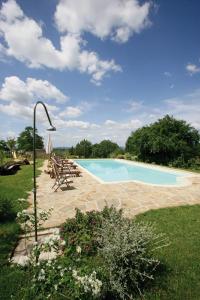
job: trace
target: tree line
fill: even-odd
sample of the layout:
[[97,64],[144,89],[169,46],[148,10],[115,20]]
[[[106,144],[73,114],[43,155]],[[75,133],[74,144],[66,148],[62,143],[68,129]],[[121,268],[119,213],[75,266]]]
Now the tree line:
[[[33,150],[33,129],[31,126],[27,126],[24,131],[22,131],[17,139],[13,138],[7,138],[7,140],[0,140],[0,152],[10,153],[10,155],[12,158],[14,151],[18,150],[19,151],[28,152]],[[35,139],[36,149],[43,149],[44,147],[43,138],[37,134],[37,128],[35,136],[36,140]]]
[[[76,156],[86,158],[101,158],[118,157],[131,158],[141,161],[152,163],[182,167],[189,167],[199,164],[200,169],[200,136],[199,131],[183,120],[177,120],[172,116],[166,115],[166,116],[151,124],[140,128],[131,133],[126,142],[125,149],[122,149],[118,144],[108,140],[104,140],[99,143],[92,144],[91,142],[85,139],[77,143],[75,147],[71,147],[68,151],[71,156],[75,155]],[[9,151],[12,153],[14,149],[25,151],[23,152],[32,151],[33,139],[33,128],[29,126],[21,133],[17,139],[0,140],[0,151]],[[36,133],[36,149],[43,149],[44,147],[43,138]]]
[[109,158],[109,157],[124,153],[123,149],[116,143],[113,142],[109,140],[104,140],[99,143],[92,144],[91,142],[85,139],[77,143],[75,147],[71,147],[69,150],[69,154],[72,155],[76,155],[80,157],[89,158]]

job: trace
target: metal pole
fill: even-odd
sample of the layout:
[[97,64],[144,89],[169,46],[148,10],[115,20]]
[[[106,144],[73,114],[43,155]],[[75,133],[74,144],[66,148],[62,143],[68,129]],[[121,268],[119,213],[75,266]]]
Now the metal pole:
[[36,157],[35,140],[36,122],[36,112],[37,102],[34,108],[33,125],[33,186],[34,204],[34,208],[35,226],[35,241],[37,242],[38,239],[37,234],[37,207],[36,192],[37,194],[36,185]]
[[35,103],[33,118],[33,187],[34,205],[34,217],[35,235],[35,239],[36,243],[38,240],[37,215],[37,196],[36,177],[36,148],[35,150],[36,142],[36,109],[38,104],[40,104],[44,107],[49,123],[50,124],[52,128],[51,129],[52,131],[56,130],[54,126],[53,126],[49,115],[47,109],[45,105],[42,101],[37,101],[36,105]]

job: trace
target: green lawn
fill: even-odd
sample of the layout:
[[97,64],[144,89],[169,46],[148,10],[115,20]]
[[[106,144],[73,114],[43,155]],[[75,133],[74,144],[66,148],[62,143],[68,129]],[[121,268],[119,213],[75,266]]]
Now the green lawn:
[[[2,223],[0,219],[0,299],[10,299],[10,295],[18,289],[21,284],[22,276],[24,276],[23,272],[17,269],[8,267],[7,262],[8,256],[13,249],[14,246],[17,241],[20,230],[18,224],[16,224],[15,220],[10,220],[12,221]],[[29,192],[31,191],[33,183],[32,179],[33,169],[32,165],[26,165],[21,167],[21,170],[14,175],[6,176],[0,176],[0,202],[2,198],[11,199],[13,205],[17,212],[21,207],[18,201],[19,198],[27,198]],[[42,160],[38,160],[37,167],[40,167],[42,164]],[[26,207],[29,205],[25,202],[22,207]],[[41,172],[37,171],[37,175]]]
[[150,211],[137,217],[138,220],[153,222],[159,231],[165,233],[169,238],[171,243],[169,247],[163,249],[158,252],[158,256],[162,262],[164,267],[161,266],[161,274],[160,278],[157,278],[152,289],[149,293],[145,293],[145,299],[151,300],[155,299],[180,300],[200,300],[200,208],[199,204],[194,206],[188,206],[156,210]]
[[[0,193],[1,197],[5,196],[14,200],[15,201],[19,198],[27,198],[27,192],[30,192],[32,188],[33,183],[32,182],[33,170],[33,166],[31,165],[23,165],[25,166],[21,166],[21,170],[14,175],[6,176],[0,176]],[[37,166],[40,167],[42,164],[42,160],[38,160]],[[36,174],[39,174],[39,170],[38,173]]]

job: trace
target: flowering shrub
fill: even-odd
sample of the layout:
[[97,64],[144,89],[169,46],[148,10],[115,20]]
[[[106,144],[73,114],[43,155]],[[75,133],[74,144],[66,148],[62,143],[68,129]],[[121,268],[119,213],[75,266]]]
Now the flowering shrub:
[[83,287],[85,293],[90,293],[94,296],[96,296],[100,293],[102,285],[102,282],[96,278],[96,272],[94,271],[89,275],[82,276],[78,276],[78,272],[75,270],[73,270],[72,274],[78,284]]
[[141,295],[141,290],[140,288],[143,282],[148,279],[153,279],[153,274],[159,262],[158,260],[153,257],[153,251],[159,247],[164,247],[166,240],[162,234],[156,234],[152,224],[141,224],[127,218],[123,218],[122,211],[117,211],[113,208],[111,208],[107,217],[103,219],[99,233],[98,242],[99,240],[99,252],[102,256],[108,272],[109,281],[111,290],[118,295],[119,299],[133,299],[134,295],[139,292]]
[[[43,241],[35,244],[32,251],[30,260],[27,268],[31,275],[30,287],[27,287],[25,299],[80,299],[84,300],[101,299],[134,299],[136,295],[141,293],[146,280],[152,280],[159,261],[153,257],[153,251],[159,247],[164,245],[165,238],[161,235],[156,234],[152,224],[141,224],[123,217],[122,212],[112,208],[105,207],[102,212],[94,212],[82,213],[77,209],[75,218],[67,220],[60,230],[56,231],[54,236],[47,238]],[[22,212],[18,217],[27,222],[32,223],[32,217],[27,217],[26,212]],[[50,255],[48,259],[42,260],[45,253],[54,253],[57,255]],[[41,216],[44,219],[48,216],[43,212]]]
[[[25,233],[26,233],[30,232],[34,230],[35,222],[35,218],[34,213],[24,209],[24,210],[21,211],[17,213],[17,222],[21,224],[21,226]],[[50,216],[53,209],[54,208],[50,208],[48,211],[40,210],[39,209],[37,220],[37,225],[38,229],[40,229],[44,221],[48,220],[49,216]],[[19,199],[20,201],[23,199]]]

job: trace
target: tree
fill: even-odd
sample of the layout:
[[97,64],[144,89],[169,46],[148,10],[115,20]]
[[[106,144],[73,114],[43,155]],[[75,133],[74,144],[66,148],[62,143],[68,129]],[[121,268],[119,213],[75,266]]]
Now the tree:
[[70,155],[74,155],[75,153],[75,148],[73,146],[69,148],[69,153]]
[[5,152],[9,151],[9,149],[5,140],[0,140],[0,149],[1,151],[5,151]]
[[188,124],[183,120],[177,120],[167,114],[164,118],[160,119],[156,122],[147,126],[142,127],[131,134],[126,143],[126,151],[130,153],[138,156],[138,158],[144,161],[153,162],[163,164],[167,164],[175,162],[177,160],[181,160],[186,163],[190,159],[196,157],[199,153],[200,148],[199,145],[200,140],[200,136],[197,130]]
[[107,158],[110,157],[111,153],[115,152],[116,150],[120,149],[118,145],[109,140],[104,140],[99,143],[100,144],[95,144],[93,145],[92,154],[93,157]]
[[14,158],[16,158],[16,153],[15,152],[16,146],[16,142],[15,138],[8,138],[6,144],[10,151],[11,156]]
[[6,152],[10,151],[9,150],[8,146],[7,145],[5,140],[0,140],[0,166],[3,165],[5,157],[6,157]]
[[94,158],[100,157],[99,156],[99,145],[100,144],[96,143],[92,145],[92,152],[91,156]]
[[[32,151],[33,149],[33,128],[29,126],[27,127],[26,127],[24,131],[20,133],[20,134],[17,140],[17,145],[19,150],[28,151]],[[37,134],[37,130],[36,128],[35,141],[36,149],[43,149],[44,147],[43,138]]]
[[89,158],[91,156],[92,152],[92,146],[91,142],[85,139],[83,140],[79,143],[76,145],[75,150],[76,155],[80,156],[80,157],[82,156],[86,158]]

